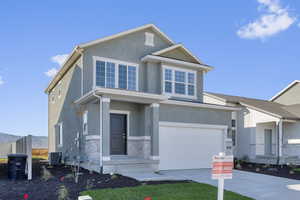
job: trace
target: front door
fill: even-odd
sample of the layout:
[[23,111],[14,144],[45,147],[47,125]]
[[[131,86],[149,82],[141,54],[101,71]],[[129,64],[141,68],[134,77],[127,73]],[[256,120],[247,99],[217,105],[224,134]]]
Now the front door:
[[127,115],[123,114],[110,114],[110,149],[111,155],[126,155],[127,151],[126,152],[127,147],[126,142],[127,144]]
[[264,134],[265,140],[264,145],[265,143],[265,155],[272,155],[272,130],[270,129],[265,129]]

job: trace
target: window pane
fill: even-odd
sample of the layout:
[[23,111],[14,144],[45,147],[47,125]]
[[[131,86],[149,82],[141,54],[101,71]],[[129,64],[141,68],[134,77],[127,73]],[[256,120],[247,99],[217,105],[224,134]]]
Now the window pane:
[[170,93],[172,93],[172,83],[171,82],[167,82],[166,80],[165,85],[165,92]]
[[119,88],[126,89],[127,89],[127,66],[125,65],[119,65]]
[[236,120],[233,119],[232,122],[232,127],[236,127]]
[[169,69],[165,69],[165,80],[172,81],[172,70]]
[[180,94],[185,94],[185,84],[181,83],[175,83],[175,93]]
[[100,86],[105,87],[105,62],[101,61],[96,61],[96,86]]
[[106,68],[106,87],[109,88],[115,88],[115,64],[110,62],[107,62],[106,65],[107,65]]
[[236,144],[236,131],[234,130],[232,130],[232,145],[235,146]]
[[195,91],[195,87],[192,85],[188,85],[188,95],[193,96],[194,96],[195,93],[194,89]]
[[188,83],[190,84],[194,84],[195,82],[195,74],[193,73],[188,73]]
[[178,82],[185,82],[185,72],[177,71],[175,71],[175,81]]
[[136,90],[136,67],[132,66],[128,66],[128,90]]

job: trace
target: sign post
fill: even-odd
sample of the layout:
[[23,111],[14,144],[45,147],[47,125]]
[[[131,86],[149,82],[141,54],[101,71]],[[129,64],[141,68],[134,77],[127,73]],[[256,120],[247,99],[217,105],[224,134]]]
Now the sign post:
[[233,156],[226,156],[223,152],[218,155],[213,156],[213,162],[212,175],[212,179],[217,179],[218,181],[218,200],[223,200],[224,196],[224,179],[232,179],[233,160]]

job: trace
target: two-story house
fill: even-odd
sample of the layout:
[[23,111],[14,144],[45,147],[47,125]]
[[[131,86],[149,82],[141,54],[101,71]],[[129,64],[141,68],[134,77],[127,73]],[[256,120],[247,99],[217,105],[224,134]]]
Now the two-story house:
[[149,24],[114,35],[78,45],[74,49],[45,91],[49,97],[49,152],[62,152],[64,162],[72,163],[79,159],[83,167],[104,173],[131,170],[152,170],[210,168],[212,156],[226,150],[227,135],[231,128],[231,113],[239,108],[222,105],[216,105],[203,103],[203,75],[213,69],[195,56],[181,44],[176,44],[154,25]]

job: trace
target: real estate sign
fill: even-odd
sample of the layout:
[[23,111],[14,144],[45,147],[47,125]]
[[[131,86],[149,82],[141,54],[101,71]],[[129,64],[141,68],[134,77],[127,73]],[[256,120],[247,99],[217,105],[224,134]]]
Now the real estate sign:
[[224,179],[232,179],[233,163],[233,156],[226,156],[223,152],[218,155],[213,156],[212,163],[212,179],[217,179],[218,181],[218,200],[223,200],[224,192]]
[[213,156],[212,173],[212,179],[221,179],[219,178],[228,179],[232,179],[233,161],[233,156],[228,156],[221,154],[222,155],[217,155]]

